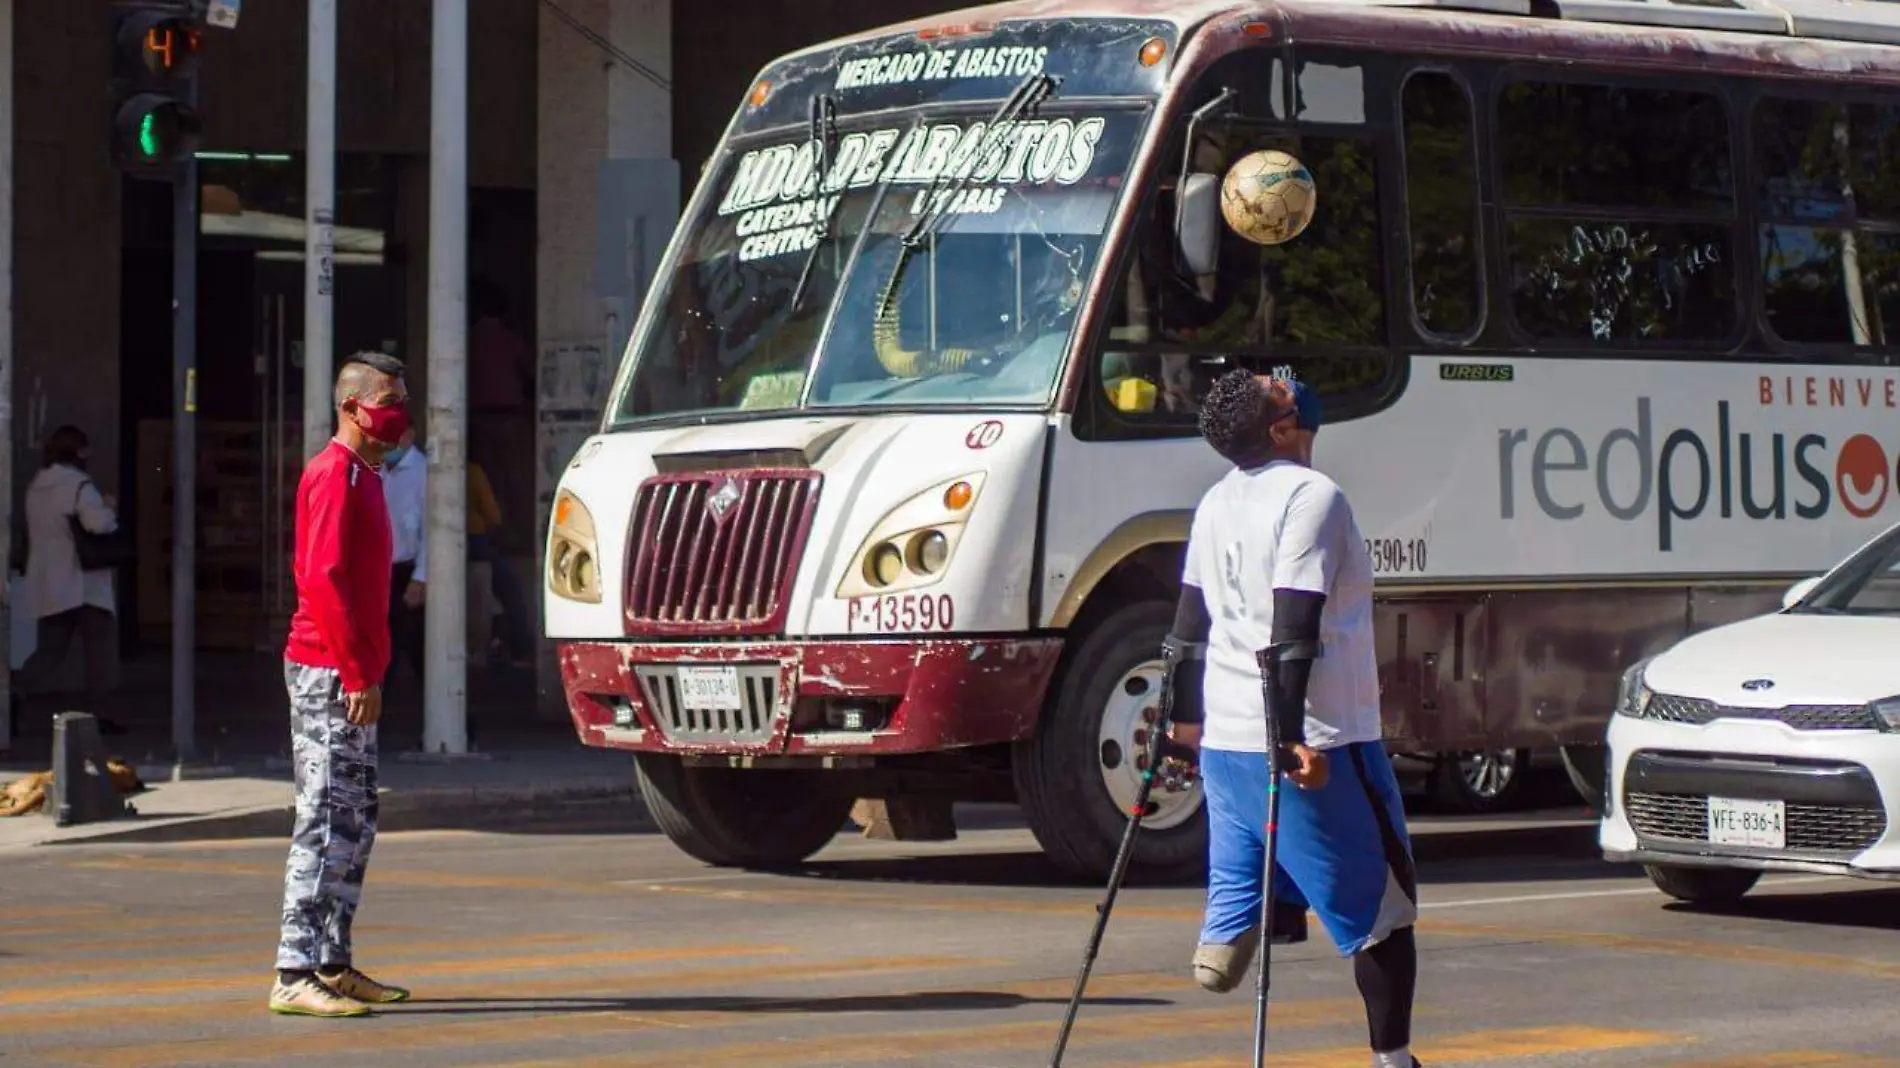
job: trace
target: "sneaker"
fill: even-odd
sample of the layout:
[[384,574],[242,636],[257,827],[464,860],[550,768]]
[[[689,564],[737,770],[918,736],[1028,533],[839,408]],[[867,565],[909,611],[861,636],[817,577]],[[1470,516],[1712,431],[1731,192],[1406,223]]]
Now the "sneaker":
[[369,1004],[392,1003],[407,1000],[411,993],[406,989],[377,982],[349,965],[337,970],[319,969],[317,976],[319,982],[342,997]]
[[372,1012],[369,1006],[346,996],[341,996],[317,981],[306,977],[286,985],[280,978],[273,985],[268,1005],[273,1013],[314,1016],[330,1018],[363,1016]]

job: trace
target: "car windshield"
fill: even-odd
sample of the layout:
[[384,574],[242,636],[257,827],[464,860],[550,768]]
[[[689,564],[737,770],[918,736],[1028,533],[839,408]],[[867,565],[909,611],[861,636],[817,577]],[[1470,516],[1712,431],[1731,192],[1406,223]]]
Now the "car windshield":
[[1046,404],[1054,387],[1082,292],[1101,252],[1104,233],[1147,112],[1069,109],[1043,104],[1031,118],[989,126],[990,113],[881,116],[873,123],[819,137],[791,133],[736,149],[719,165],[705,208],[655,297],[660,312],[630,353],[635,365],[615,406],[614,423],[728,412],[834,407]]
[[1831,574],[1821,580],[1795,610],[1819,614],[1900,615],[1900,527],[1895,527],[1852,556]]

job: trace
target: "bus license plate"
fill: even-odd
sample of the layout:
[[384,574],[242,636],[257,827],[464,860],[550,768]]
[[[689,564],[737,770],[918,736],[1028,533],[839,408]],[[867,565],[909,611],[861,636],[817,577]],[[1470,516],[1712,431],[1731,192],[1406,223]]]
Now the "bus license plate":
[[1785,848],[1785,803],[1781,801],[1740,800],[1712,797],[1707,801],[1710,841],[1715,844],[1778,849]]
[[682,704],[686,709],[713,711],[739,711],[741,707],[741,695],[737,669],[732,667],[680,667],[677,676]]

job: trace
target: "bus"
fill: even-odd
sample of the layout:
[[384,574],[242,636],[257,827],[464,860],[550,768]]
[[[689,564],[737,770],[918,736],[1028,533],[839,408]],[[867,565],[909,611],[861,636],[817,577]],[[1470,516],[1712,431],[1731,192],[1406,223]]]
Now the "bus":
[[[1431,759],[1491,753],[1480,778],[1526,752],[1557,753],[1589,800],[1602,787],[1604,734],[1624,667],[1692,632],[1773,609],[1790,581],[1829,566],[1897,509],[1900,273],[1900,4],[1783,0],[1020,0],[887,27],[778,58],[752,81],[686,206],[592,434],[560,477],[545,548],[545,619],[580,742],[632,752],[652,819],[682,850],[715,866],[794,867],[855,821],[897,841],[954,838],[956,802],[1016,803],[1050,862],[1080,876],[1108,871],[1139,786],[1192,510],[1225,465],[1197,436],[1197,404],[1210,382],[1236,367],[1298,375],[1326,402],[1314,462],[1348,491],[1376,574],[1379,660],[1389,748]],[[1235,163],[1269,148],[1291,154],[1313,179],[1314,217],[1295,239],[1260,245],[1226,224],[1220,198]],[[1190,776],[1152,796],[1133,864],[1158,875],[1199,870],[1207,840],[1201,793]]]

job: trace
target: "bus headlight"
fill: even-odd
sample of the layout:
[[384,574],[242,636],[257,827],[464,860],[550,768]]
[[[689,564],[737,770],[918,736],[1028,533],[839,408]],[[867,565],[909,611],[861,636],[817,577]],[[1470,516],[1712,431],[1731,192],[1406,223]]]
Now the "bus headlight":
[[547,556],[547,585],[550,592],[566,599],[587,603],[600,603],[602,599],[596,533],[591,513],[578,498],[566,490],[561,490],[554,503]]
[[903,502],[880,520],[855,553],[838,587],[837,596],[842,599],[877,595],[929,585],[940,580],[951,560],[984,482],[983,473],[973,473],[942,482]]

